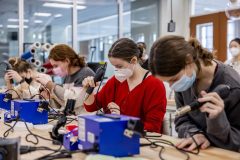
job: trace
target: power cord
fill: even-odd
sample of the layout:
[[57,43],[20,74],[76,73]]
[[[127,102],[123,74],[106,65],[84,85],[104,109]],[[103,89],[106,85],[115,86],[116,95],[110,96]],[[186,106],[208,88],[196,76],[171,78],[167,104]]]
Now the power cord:
[[[32,99],[37,96],[38,96],[42,99],[46,101],[47,101],[45,97],[44,97],[40,94],[36,94],[31,97],[29,98]],[[48,105],[55,113],[59,114],[59,112],[58,112],[50,105],[50,101],[48,104]]]
[[[30,130],[28,127],[27,123],[24,121],[23,121],[26,127],[28,132],[30,133],[26,135],[25,138],[26,141],[31,143],[35,145],[37,145],[39,142],[39,138],[45,140],[58,143],[59,142],[57,142],[54,140],[43,137],[39,135],[35,134],[31,131]],[[29,136],[33,136],[35,138],[36,142],[35,142],[31,140],[29,140]]]
[[18,92],[14,89],[9,89],[4,92],[7,93],[10,91],[14,91],[17,95],[20,100],[21,98]]
[[[3,135],[5,139],[7,136],[8,138],[8,136],[11,130],[12,133],[14,130],[14,128],[17,123],[19,119],[18,118],[14,119],[16,120],[14,124],[12,126],[8,125],[6,126],[11,127],[9,129],[5,131]],[[4,124],[6,124],[5,121]],[[13,120],[12,119],[12,121],[13,121]]]
[[147,136],[143,137],[150,143],[146,144],[141,144],[141,146],[150,146],[151,148],[155,148],[160,147],[159,156],[160,159],[163,160],[164,160],[163,155],[162,157],[163,153],[163,150],[164,152],[165,148],[162,144],[161,146],[160,143],[165,144],[171,146],[181,153],[185,155],[186,156],[186,160],[189,160],[190,159],[190,155],[189,157],[188,153],[192,153],[193,154],[198,155],[200,151],[199,146],[196,141],[194,137],[192,135],[191,137],[196,145],[197,147],[197,152],[185,151],[187,150],[180,149],[176,147],[173,143],[167,140],[159,138],[161,137],[161,135],[159,136]]

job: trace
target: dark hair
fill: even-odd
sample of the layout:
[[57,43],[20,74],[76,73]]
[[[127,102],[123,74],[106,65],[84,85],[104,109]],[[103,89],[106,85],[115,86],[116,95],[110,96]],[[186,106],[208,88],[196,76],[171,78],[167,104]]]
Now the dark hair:
[[240,46],[240,38],[235,38],[231,40],[229,44],[231,44],[233,41],[238,43]]
[[201,59],[205,66],[213,65],[212,64],[211,60],[212,61],[214,57],[212,53],[202,47],[200,43],[194,38],[192,38],[188,41],[185,40],[184,37],[171,35],[170,36],[166,36],[159,39],[155,42],[151,48],[150,54],[149,67],[151,71],[154,75],[168,76],[172,76],[175,75],[187,65],[188,55],[192,55],[190,57],[194,62],[197,66],[199,70],[201,70],[200,61]]
[[122,38],[114,42],[109,51],[108,55],[109,59],[110,57],[119,58],[124,60],[130,62],[133,57],[136,56],[138,59],[138,61],[141,57],[143,49],[142,51],[133,40],[126,38]]
[[10,65],[12,66],[12,69],[19,73],[27,72],[29,68],[30,69],[33,69],[31,65],[31,64],[26,61],[16,57],[13,57],[8,60]]
[[138,42],[137,45],[140,50],[141,50],[141,54],[140,57],[142,57],[144,49],[146,50],[146,46],[147,47],[145,43],[143,42]]
[[51,49],[48,59],[52,59],[56,61],[63,61],[67,59],[69,59],[70,63],[70,66],[77,66],[82,67],[86,66],[85,59],[86,58],[78,56],[74,50],[70,47],[68,45],[62,44],[60,44],[55,46]]

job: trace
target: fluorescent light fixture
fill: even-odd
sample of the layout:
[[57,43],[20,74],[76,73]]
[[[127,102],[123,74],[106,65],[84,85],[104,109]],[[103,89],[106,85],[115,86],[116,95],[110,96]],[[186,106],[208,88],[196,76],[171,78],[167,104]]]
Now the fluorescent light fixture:
[[7,28],[18,28],[18,25],[7,25]]
[[[45,7],[60,8],[68,8],[66,9],[71,8],[74,6],[72,4],[68,4],[58,3],[49,3],[47,2],[42,5]],[[81,10],[86,8],[86,6],[79,5],[78,4],[77,9]]]
[[[18,22],[20,20],[16,19],[13,19],[11,18],[7,20],[10,22]],[[29,20],[28,19],[24,19],[24,22],[29,22]]]
[[39,12],[35,12],[34,15],[35,16],[47,17],[51,16],[51,13],[47,13]]
[[[59,3],[59,2],[62,3],[71,3],[74,1],[70,0],[45,0],[45,1]],[[77,0],[77,4],[86,4],[86,1],[88,0]]]
[[70,8],[73,6],[71,4],[67,4],[55,3],[44,3],[43,6],[46,7],[60,8]]
[[34,20],[34,23],[43,23],[43,21],[41,20]]
[[86,6],[78,5],[77,4],[77,9],[82,10],[86,8]]
[[55,14],[54,17],[57,18],[62,17],[62,14]]
[[149,22],[145,21],[138,21],[134,20],[130,22],[134,24],[139,24],[146,25],[151,24]]
[[4,25],[0,24],[0,28],[4,27],[2,26]]
[[[19,28],[19,25],[7,25],[7,28]],[[24,26],[24,28],[28,28],[28,26]]]
[[205,7],[204,10],[207,11],[216,11],[216,9],[215,8],[211,8]]

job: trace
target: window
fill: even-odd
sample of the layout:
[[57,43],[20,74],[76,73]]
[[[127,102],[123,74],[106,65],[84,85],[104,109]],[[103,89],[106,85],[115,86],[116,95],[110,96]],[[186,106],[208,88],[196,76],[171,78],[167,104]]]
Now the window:
[[[7,60],[11,56],[17,56],[19,51],[18,50],[18,44],[19,46],[18,39],[19,39],[18,34],[18,25],[19,27],[18,20],[18,1],[14,0],[3,0],[1,1],[0,2],[0,48],[0,62]],[[4,81],[3,76],[4,78],[4,73],[0,73],[0,85],[1,87],[4,83]],[[27,28],[27,24],[25,22],[26,26]]]
[[227,39],[227,49],[228,47],[227,54],[227,59],[231,59],[232,57],[232,56],[229,50],[229,44],[232,39],[236,38],[240,38],[240,20],[228,20],[228,24]]
[[197,38],[201,43],[203,47],[209,49],[211,51],[213,51],[213,23],[203,23],[205,24],[201,24],[197,25],[197,29],[196,27],[197,33]]
[[208,14],[214,12],[220,11],[224,11],[227,5],[228,1],[229,0],[212,0],[208,1],[204,0],[193,0],[192,3],[193,3],[192,6],[193,6],[192,11],[192,15],[197,15]]
[[72,0],[58,1],[29,0],[25,0],[24,3],[24,17],[26,22],[27,20],[28,28],[25,30],[24,35],[24,41],[27,43],[39,42],[58,43],[63,43],[72,46],[72,29],[70,29],[72,26],[72,9],[73,5]]

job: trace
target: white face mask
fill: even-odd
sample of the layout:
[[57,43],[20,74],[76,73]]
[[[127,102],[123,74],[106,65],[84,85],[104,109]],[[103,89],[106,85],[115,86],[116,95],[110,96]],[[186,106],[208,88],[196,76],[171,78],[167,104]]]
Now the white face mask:
[[236,47],[232,47],[231,49],[230,47],[230,52],[234,58],[235,57],[238,55],[239,55],[240,51],[240,49]]
[[132,70],[128,68],[123,68],[125,69],[116,69],[114,70],[115,78],[122,83],[124,81],[128,78],[132,76],[133,74],[133,70]]

